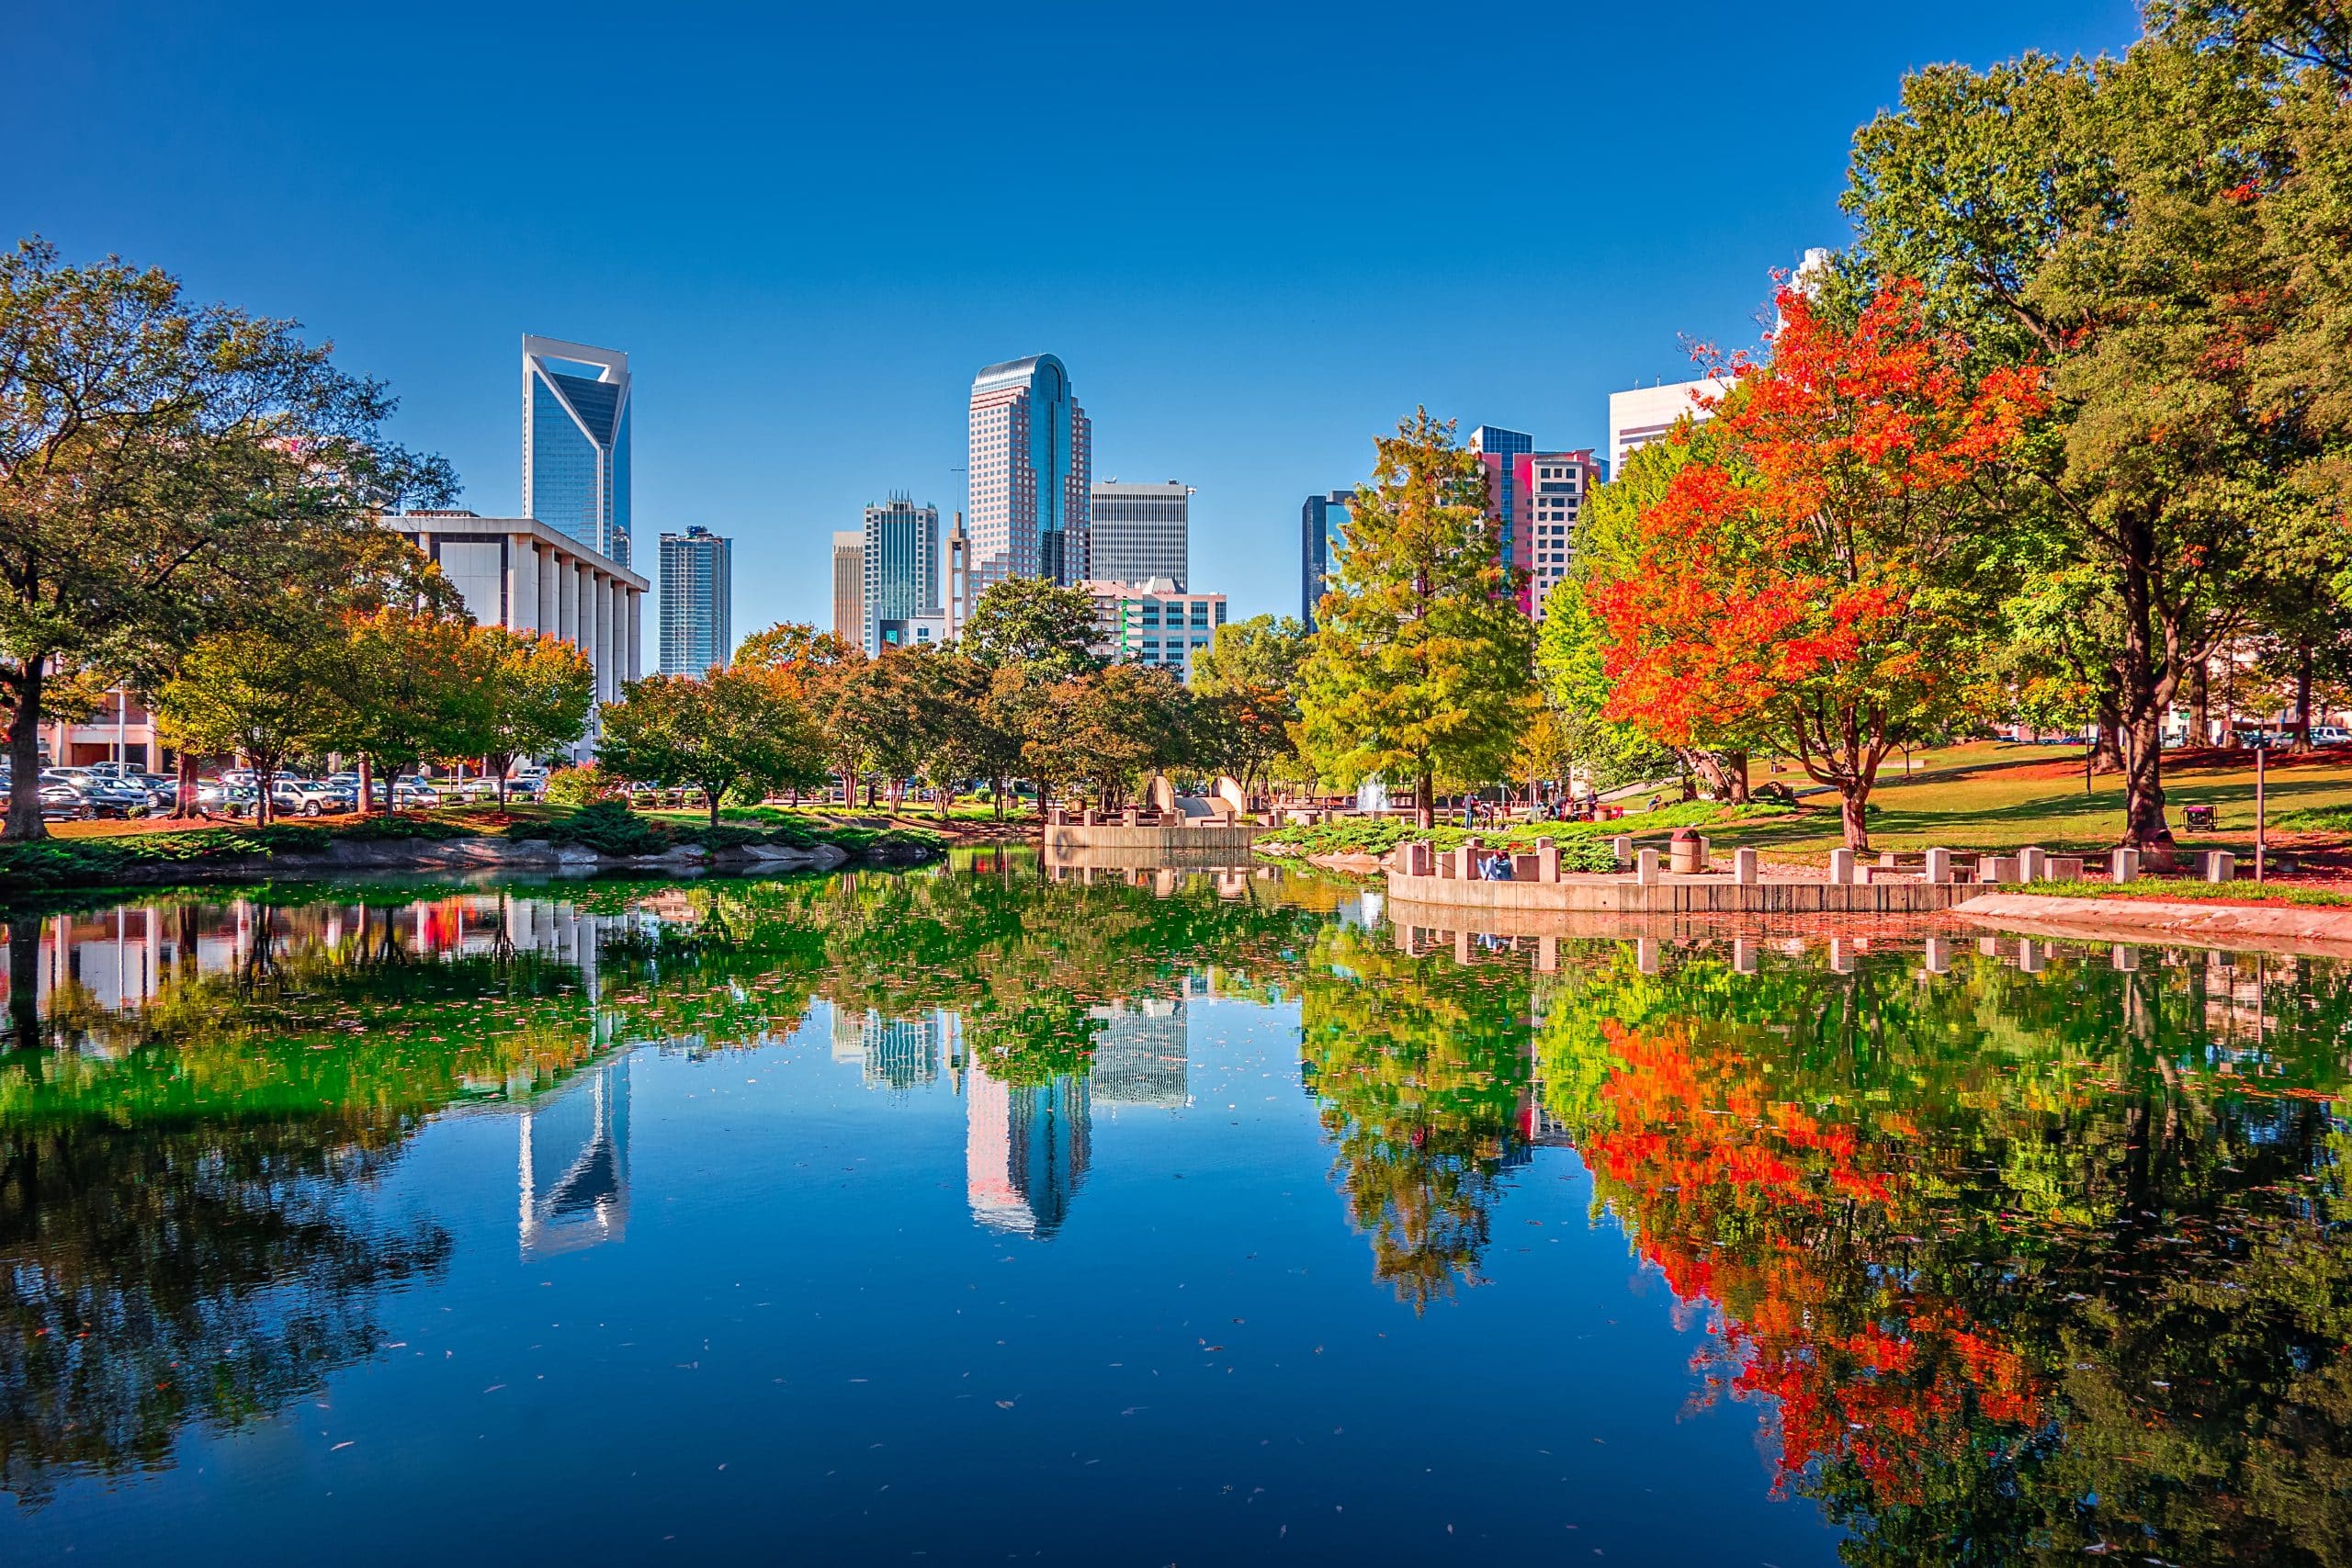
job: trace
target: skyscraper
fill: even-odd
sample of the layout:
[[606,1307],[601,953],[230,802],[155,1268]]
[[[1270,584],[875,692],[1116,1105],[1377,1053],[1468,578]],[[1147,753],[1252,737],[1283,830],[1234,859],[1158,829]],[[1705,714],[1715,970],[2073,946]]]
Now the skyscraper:
[[870,658],[888,646],[908,646],[918,639],[916,622],[944,615],[939,570],[939,518],[936,506],[914,504],[907,494],[893,494],[885,504],[865,506],[861,536],[863,592],[860,644]]
[[1316,606],[1337,570],[1354,495],[1351,491],[1333,491],[1326,494],[1309,495],[1302,508],[1302,621],[1310,631],[1316,626]]
[[1091,423],[1074,398],[1066,367],[1050,354],[987,366],[973,381],[969,416],[969,520],[975,591],[1011,577],[1035,577],[1068,586],[1090,576]]
[[1563,578],[1571,561],[1575,526],[1582,506],[1600,479],[1600,467],[1589,448],[1572,451],[1533,452],[1513,458],[1514,486],[1523,515],[1520,535],[1525,547],[1523,563],[1529,573],[1528,592],[1531,614],[1543,620],[1544,596]]
[[731,540],[693,525],[684,535],[663,532],[660,537],[661,671],[667,674],[700,675],[712,667],[731,661]]
[[1182,587],[1189,579],[1189,487],[1173,480],[1163,483],[1122,483],[1114,479],[1091,485],[1089,527],[1091,578],[1096,581],[1138,583],[1156,577],[1170,580]]
[[[1525,570],[1531,567],[1525,501],[1515,460],[1532,451],[1532,438],[1528,434],[1483,425],[1470,433],[1468,450],[1478,457],[1487,475],[1487,513],[1498,555],[1505,566]],[[1524,588],[1520,598],[1522,610],[1532,610],[1532,603]]]
[[526,334],[523,337],[523,511],[623,566],[630,565],[630,379],[625,353]]
[[835,532],[832,536],[833,601],[833,635],[851,647],[862,647],[865,634],[863,536],[861,532]]
[[1703,378],[1611,393],[1609,402],[1610,475],[1620,474],[1630,453],[1664,436],[1685,414],[1701,423],[1712,416],[1712,410],[1697,401],[1702,397],[1719,397],[1729,389],[1729,382],[1714,378]]

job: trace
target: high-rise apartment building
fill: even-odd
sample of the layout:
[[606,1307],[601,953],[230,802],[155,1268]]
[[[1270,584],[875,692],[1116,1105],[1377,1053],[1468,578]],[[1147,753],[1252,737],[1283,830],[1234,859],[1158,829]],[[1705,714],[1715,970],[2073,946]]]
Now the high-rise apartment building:
[[1068,370],[1056,355],[1041,355],[986,367],[973,382],[969,409],[968,477],[970,491],[967,530],[972,542],[974,590],[1008,578],[1031,576],[1068,586],[1090,577],[1091,423],[1072,394]]
[[1123,483],[1114,479],[1091,485],[1090,525],[1091,576],[1097,581],[1140,582],[1152,578],[1167,578],[1181,585],[1189,580],[1189,499],[1192,488],[1173,480],[1163,483]]
[[1336,572],[1354,496],[1353,491],[1334,490],[1327,494],[1309,495],[1302,508],[1302,620],[1309,631],[1315,628],[1317,604]]
[[1609,400],[1609,476],[1622,473],[1627,457],[1635,450],[1665,436],[1685,414],[1701,423],[1712,417],[1712,410],[1698,400],[1721,397],[1731,385],[1721,378],[1703,378],[1611,393]]
[[1526,602],[1536,620],[1544,618],[1544,598],[1566,572],[1572,558],[1574,531],[1578,515],[1593,487],[1600,482],[1600,467],[1589,448],[1572,451],[1532,452],[1513,458],[1513,487],[1522,516],[1519,534],[1524,547],[1520,563],[1528,571]]
[[[1527,434],[1491,426],[1479,426],[1469,436],[1468,450],[1478,457],[1487,474],[1487,513],[1498,554],[1505,565],[1525,572],[1530,570],[1532,551],[1527,529],[1526,497],[1519,474],[1518,461],[1532,451],[1532,437]],[[1523,580],[1519,600],[1523,610],[1532,611],[1530,592]]]
[[1155,666],[1189,681],[1191,657],[1209,645],[1216,628],[1227,624],[1227,605],[1225,594],[1189,592],[1170,579],[1159,578],[1133,583],[1097,580],[1080,584],[1093,596],[1095,612],[1095,651],[1116,661]]
[[526,333],[523,339],[523,511],[623,567],[630,564],[630,453],[631,387],[627,354]]
[[914,504],[907,494],[893,494],[885,504],[865,507],[861,539],[863,615],[860,645],[869,657],[876,656],[886,648],[937,638],[939,632],[917,623],[944,618],[939,563],[939,514],[935,506]]
[[699,676],[713,666],[731,661],[731,540],[695,525],[682,534],[664,532],[660,536],[661,672]]
[[862,648],[865,632],[864,585],[864,536],[861,532],[846,531],[832,534],[833,604],[832,633],[847,646]]

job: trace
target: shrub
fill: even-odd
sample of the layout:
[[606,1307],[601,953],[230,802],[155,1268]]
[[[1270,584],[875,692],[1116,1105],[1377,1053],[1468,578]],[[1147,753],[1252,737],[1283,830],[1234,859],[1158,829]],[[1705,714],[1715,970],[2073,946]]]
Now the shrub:
[[560,843],[580,843],[605,855],[624,856],[656,854],[669,849],[675,841],[669,827],[636,815],[623,800],[595,799],[567,817],[541,823],[514,823],[505,831],[513,839],[542,839]]
[[619,784],[596,765],[558,767],[548,773],[544,789],[544,800],[550,805],[581,807],[611,798],[619,791]]

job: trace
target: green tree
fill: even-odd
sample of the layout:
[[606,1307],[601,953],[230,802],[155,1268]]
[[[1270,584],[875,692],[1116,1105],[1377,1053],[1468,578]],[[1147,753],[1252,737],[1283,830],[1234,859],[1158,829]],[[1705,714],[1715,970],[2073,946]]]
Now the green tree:
[[1193,657],[1190,685],[1194,697],[1194,762],[1233,773],[1249,790],[1296,757],[1295,732],[1301,717],[1295,691],[1307,651],[1307,631],[1295,617],[1263,615],[1218,627],[1209,647]]
[[844,804],[854,806],[864,746],[862,737],[837,728],[830,722],[843,686],[867,661],[861,649],[833,633],[821,631],[809,623],[782,622],[751,637],[739,647],[734,662],[741,667],[772,669],[806,710],[824,726],[830,764],[842,779]]
[[465,754],[482,729],[486,716],[486,671],[468,617],[389,605],[369,614],[348,616],[340,639],[323,653],[338,699],[323,737],[326,747],[359,756],[367,768],[358,806],[363,815],[373,811],[372,780],[390,781],[424,757]]
[[181,661],[179,672],[154,695],[155,711],[183,748],[204,752],[237,752],[254,772],[258,793],[255,821],[266,826],[273,814],[271,793],[274,778],[290,758],[316,750],[330,743],[346,711],[334,686],[343,650],[340,627],[314,626],[306,634],[258,629],[201,636]]
[[1045,689],[1042,701],[1033,708],[1025,755],[1041,779],[1074,779],[1091,783],[1102,809],[1119,809],[1140,777],[1183,761],[1188,726],[1188,693],[1166,670],[1123,662],[1067,679]]
[[1102,661],[1092,650],[1097,637],[1093,597],[1082,588],[1058,586],[1040,579],[1014,578],[989,584],[979,596],[958,645],[967,656],[989,669],[1009,662],[1021,662],[1054,678],[1099,668]]
[[694,785],[705,793],[712,826],[717,825],[723,797],[732,789],[763,793],[797,784],[806,786],[822,776],[825,740],[814,722],[776,673],[771,670],[737,665],[713,670],[706,678],[657,674],[626,685],[622,701],[603,706],[598,763],[618,778],[665,786]]
[[1424,409],[1378,442],[1374,481],[1357,491],[1345,553],[1323,604],[1300,676],[1301,728],[1306,753],[1321,773],[1349,786],[1373,775],[1411,785],[1422,825],[1431,822],[1436,774],[1480,782],[1503,776],[1510,762],[1532,681],[1534,627],[1516,605],[1518,583],[1486,527],[1484,468],[1455,443],[1453,422],[1437,422]]
[[482,688],[473,716],[478,724],[458,751],[482,756],[496,773],[500,806],[505,805],[506,775],[518,759],[544,756],[577,742],[585,732],[594,695],[594,675],[589,657],[574,644],[553,637],[486,626],[473,633],[474,659]]
[[[89,668],[159,689],[178,655],[204,635],[238,626],[296,584],[324,592],[346,581],[341,566],[356,534],[374,533],[377,510],[406,497],[438,502],[456,490],[447,465],[390,446],[379,433],[395,404],[379,383],[345,375],[288,322],[187,300],[176,278],[110,259],[87,266],[62,265],[53,246],[31,239],[0,258],[0,703],[11,712],[10,757],[17,779],[38,773],[39,719],[51,674]],[[18,788],[12,797],[4,836],[14,840],[44,836],[37,791]]]

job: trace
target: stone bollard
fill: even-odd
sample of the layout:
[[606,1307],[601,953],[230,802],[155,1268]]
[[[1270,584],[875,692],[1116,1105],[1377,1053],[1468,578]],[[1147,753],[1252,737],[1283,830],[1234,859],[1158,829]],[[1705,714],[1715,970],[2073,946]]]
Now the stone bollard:
[[1843,938],[1832,938],[1828,942],[1828,967],[1831,972],[1842,975],[1853,973],[1854,967],[1852,955]]
[[1950,970],[1951,943],[1949,939],[1929,936],[1925,942],[1924,964],[1927,974],[1941,976]]
[[1080,825],[1086,827],[1094,827],[1099,825],[1099,813],[1094,807],[1088,807],[1083,810]]
[[2012,856],[1985,857],[1980,863],[1984,868],[1980,880],[1987,884],[1997,885],[2015,884],[2021,880],[2018,858]]
[[[1659,971],[1659,948],[1655,938],[1636,938],[1637,972],[1645,975],[1657,975]],[[1655,856],[1655,851],[1644,851],[1645,855]]]
[[1630,864],[1634,859],[1634,840],[1629,834],[1613,837],[1611,842],[1613,861],[1620,865]]
[[1757,947],[1755,942],[1747,939],[1735,938],[1732,944],[1732,965],[1736,973],[1749,975],[1758,974],[1758,964]]
[[1063,807],[1057,805],[1049,808],[1048,815],[1048,825],[1057,827],[1065,824],[1065,815]]
[[2111,947],[2111,964],[2114,970],[2127,973],[2136,971],[2139,967],[2136,949],[2118,942]]
[[1121,825],[1127,828],[1135,828],[1140,825],[1138,807],[1130,806],[1123,808]]
[[2110,875],[2112,880],[2120,884],[2136,880],[2140,873],[2140,853],[2135,848],[2120,847],[2113,851],[2110,859]]
[[1735,874],[1736,885],[1747,886],[1757,886],[1760,879],[1759,852],[1751,847],[1743,847],[1735,852]]
[[1536,852],[1538,866],[1537,880],[1543,883],[1557,883],[1560,879],[1559,851],[1554,839],[1546,835],[1536,840]]
[[1855,882],[1855,854],[1850,848],[1840,847],[1832,851],[1829,862],[1828,881],[1832,886],[1849,886]]
[[2018,866],[2018,880],[2023,883],[2030,883],[2044,880],[2046,874],[2046,857],[2041,848],[2030,846],[2020,850],[2017,857]]
[[1984,936],[1978,939],[1978,948],[1981,955],[1987,958],[1996,958],[1998,954],[1998,940],[1992,936]]
[[1638,852],[1636,859],[1636,878],[1638,886],[1657,886],[1660,880],[1660,867],[1658,852],[1655,848],[1643,848]]
[[1949,885],[1952,880],[1951,858],[1951,852],[1948,848],[1930,848],[1926,853],[1925,880],[1931,885]]
[[1700,870],[1704,873],[1711,865],[1712,840],[1702,834],[1699,840],[1699,855]]
[[1479,846],[1477,839],[1474,837],[1465,840],[1454,852],[1457,877],[1464,881],[1476,880],[1478,876],[1477,863]]
[[2031,974],[2041,973],[2045,966],[2046,953],[2041,946],[2029,938],[2018,942],[2018,966],[2021,972]]
[[2210,883],[2229,883],[2235,881],[2235,857],[2232,852],[2216,850],[2206,852],[2205,880]]

